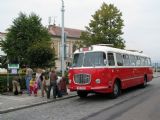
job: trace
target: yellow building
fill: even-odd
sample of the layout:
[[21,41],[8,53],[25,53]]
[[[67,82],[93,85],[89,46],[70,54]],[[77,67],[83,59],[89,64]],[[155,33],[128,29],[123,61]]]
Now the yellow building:
[[[67,65],[69,61],[70,63],[73,56],[74,49],[73,48],[76,42],[80,41],[80,37],[82,30],[69,28],[64,28],[65,34],[67,35],[65,43],[66,47],[65,54],[66,52],[65,57],[65,62]],[[57,69],[60,70],[61,66],[61,27],[56,26],[54,25],[50,25],[48,29],[50,34],[51,34],[52,37],[51,46],[55,48],[55,51],[57,60],[55,61]]]

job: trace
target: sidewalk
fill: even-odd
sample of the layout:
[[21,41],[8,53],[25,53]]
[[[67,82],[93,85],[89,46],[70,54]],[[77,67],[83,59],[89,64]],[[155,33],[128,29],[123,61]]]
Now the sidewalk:
[[[63,97],[54,99],[53,98],[51,93],[51,98],[49,99],[47,99],[46,95],[45,97],[41,97],[41,92],[39,89],[38,94],[38,95],[39,96],[35,97],[33,95],[31,96],[27,96],[29,95],[25,93],[21,95],[15,96],[14,97],[13,93],[6,93],[6,95],[1,95],[0,93],[0,114],[9,112],[17,110],[26,108],[40,105],[52,102],[61,100],[71,98],[77,96],[76,92],[69,92],[71,91],[67,90],[68,91],[68,95],[64,95]],[[52,94],[52,91],[51,92]]]

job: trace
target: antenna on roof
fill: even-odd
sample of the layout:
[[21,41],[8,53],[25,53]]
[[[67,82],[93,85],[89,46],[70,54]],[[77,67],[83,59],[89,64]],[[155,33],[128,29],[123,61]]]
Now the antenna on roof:
[[126,50],[129,51],[134,52],[143,53],[143,51],[133,50]]

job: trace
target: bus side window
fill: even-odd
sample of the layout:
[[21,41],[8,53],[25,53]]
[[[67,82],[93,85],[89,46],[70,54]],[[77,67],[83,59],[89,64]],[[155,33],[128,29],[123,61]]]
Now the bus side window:
[[148,58],[148,66],[151,66],[151,60],[152,59]]
[[135,56],[131,55],[130,56],[130,64],[131,66],[135,66],[136,65],[136,61]]
[[130,66],[130,62],[129,55],[125,54],[123,55],[124,65],[126,66]]
[[136,56],[136,66],[141,66],[141,60],[139,56]]
[[141,66],[145,66],[145,58],[144,57],[140,57],[141,61]]
[[118,67],[119,66],[123,66],[123,56],[121,54],[117,53],[116,54],[116,58]]
[[146,57],[144,61],[145,66],[148,66],[148,59]]
[[115,62],[113,53],[109,53],[107,54],[108,60],[108,65],[111,66],[115,66]]

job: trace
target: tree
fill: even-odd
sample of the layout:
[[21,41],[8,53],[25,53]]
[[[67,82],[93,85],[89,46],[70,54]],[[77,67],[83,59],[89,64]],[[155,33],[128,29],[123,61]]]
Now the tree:
[[124,48],[125,46],[125,42],[121,37],[122,33],[123,34],[122,30],[123,26],[124,26],[123,21],[121,17],[122,17],[122,13],[112,4],[107,5],[106,3],[103,3],[100,9],[96,11],[94,15],[92,15],[92,18],[94,18],[90,21],[89,26],[86,26],[86,31],[81,33],[81,38],[84,45],[89,46],[95,44],[113,44],[114,47],[120,48]]
[[[28,57],[30,53],[28,49],[35,44],[39,45],[41,45],[36,43],[43,43],[47,42],[47,43],[51,40],[51,36],[49,35],[48,31],[41,23],[41,18],[35,14],[33,13],[28,16],[26,14],[22,13],[20,13],[18,18],[14,19],[13,24],[8,30],[8,32],[6,36],[6,40],[2,41],[1,46],[2,46],[2,50],[6,53],[8,58],[10,62],[15,63],[26,64],[31,64],[32,59],[29,57]],[[47,49],[50,49],[46,47],[44,47]],[[46,57],[46,61],[48,61],[47,59]],[[50,47],[49,45],[48,47]]]
[[7,56],[0,56],[0,68],[7,68],[8,67],[7,60]]
[[54,50],[47,46],[50,46],[50,43],[42,42],[40,43],[36,43],[32,45],[32,46],[28,48],[27,52],[28,54],[29,64],[34,67],[41,67],[41,68],[53,66],[55,65],[54,60],[55,60],[54,55]]

